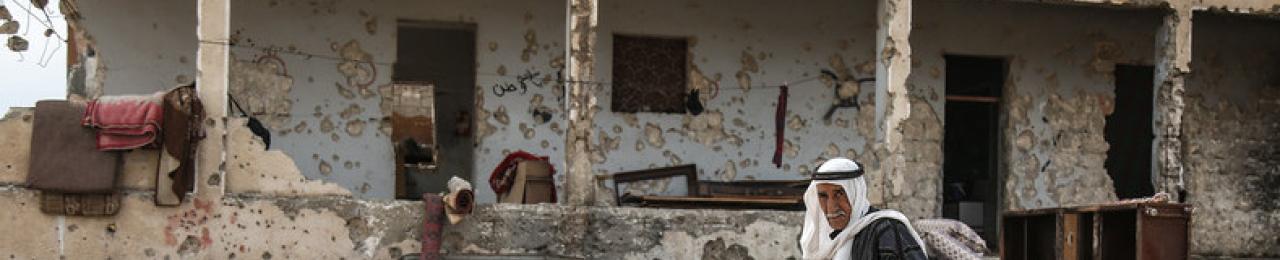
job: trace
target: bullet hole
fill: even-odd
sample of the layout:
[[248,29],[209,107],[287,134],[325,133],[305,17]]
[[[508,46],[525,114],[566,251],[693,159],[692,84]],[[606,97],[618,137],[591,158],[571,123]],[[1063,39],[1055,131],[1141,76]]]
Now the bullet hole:
[[264,252],[262,256],[262,257],[264,260],[271,259],[272,257],[272,255],[268,252]]
[[389,256],[394,259],[399,259],[403,254],[402,250],[400,248],[396,247],[392,247],[388,249],[389,253]]
[[549,108],[543,107],[539,107],[534,109],[532,113],[536,123],[541,124],[549,122],[552,118],[552,113]]
[[207,180],[207,185],[212,186],[216,186],[220,184],[220,177],[222,175],[216,174],[212,174]]
[[198,238],[189,234],[179,248],[177,252],[181,255],[188,255],[198,253],[200,249],[200,242]]

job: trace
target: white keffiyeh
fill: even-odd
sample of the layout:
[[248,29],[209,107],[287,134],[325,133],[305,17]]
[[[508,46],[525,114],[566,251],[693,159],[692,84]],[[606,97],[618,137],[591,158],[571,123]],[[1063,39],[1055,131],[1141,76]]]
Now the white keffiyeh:
[[[811,182],[803,197],[806,209],[800,242],[803,259],[851,259],[852,240],[862,229],[877,220],[884,218],[890,218],[900,221],[910,229],[913,237],[921,247],[926,246],[910,224],[909,220],[901,213],[891,210],[879,210],[868,214],[870,203],[866,195],[867,188],[864,179],[860,176],[856,178],[836,180],[816,180]],[[846,193],[852,208],[849,216],[852,221],[833,239],[830,234],[834,231],[828,223],[818,198],[816,188],[818,184],[834,184],[842,186]]]

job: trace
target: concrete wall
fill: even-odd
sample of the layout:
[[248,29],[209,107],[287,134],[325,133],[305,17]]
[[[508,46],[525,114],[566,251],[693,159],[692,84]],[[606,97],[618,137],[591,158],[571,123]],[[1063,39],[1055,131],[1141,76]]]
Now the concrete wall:
[[[232,3],[233,54],[240,68],[259,63],[259,71],[275,75],[273,80],[251,81],[249,89],[272,88],[286,98],[280,102],[258,102],[287,105],[271,111],[283,111],[269,122],[276,136],[271,149],[281,149],[292,157],[306,178],[330,181],[350,190],[359,198],[388,199],[394,197],[393,152],[389,138],[390,126],[384,123],[379,89],[389,84],[397,49],[413,46],[396,46],[397,19],[475,24],[477,40],[477,75],[457,75],[476,77],[476,127],[473,131],[478,141],[473,165],[462,165],[475,173],[474,180],[486,179],[490,170],[509,152],[520,150],[560,158],[563,136],[560,98],[562,90],[552,84],[520,93],[496,96],[490,87],[500,83],[515,83],[517,73],[529,71],[550,75],[563,60],[564,3],[553,1],[399,1],[373,3],[360,1],[248,1]],[[535,108],[545,108],[553,113],[551,123],[536,122],[530,112]],[[494,202],[496,197],[487,185],[477,185],[479,202]],[[436,98],[448,98],[452,95],[474,95],[470,93],[448,93]],[[443,174],[459,174],[443,166]],[[559,169],[561,159],[553,159]]]
[[[1005,165],[1004,206],[1010,209],[1042,208],[1084,204],[1115,200],[1114,189],[1103,165],[1109,146],[1104,139],[1105,117],[1112,112],[1114,101],[1114,65],[1119,64],[1153,65],[1154,33],[1160,22],[1159,13],[1150,11],[1100,9],[1030,4],[992,3],[975,4],[945,1],[921,1],[916,3],[916,27],[911,41],[914,49],[913,61],[919,61],[910,78],[913,103],[933,107],[923,115],[912,114],[913,120],[924,115],[929,128],[941,128],[940,118],[944,118],[945,70],[944,54],[999,56],[1009,60],[1008,73],[1002,99],[1001,156],[999,160]],[[926,152],[941,148],[937,141],[923,144],[921,153],[941,161],[940,155]],[[919,138],[940,138],[938,130]]]
[[1187,173],[1188,200],[1196,207],[1192,225],[1192,251],[1199,254],[1247,257],[1280,257],[1280,239],[1271,232],[1260,230],[1280,230],[1280,194],[1275,187],[1280,184],[1280,149],[1277,145],[1280,139],[1280,82],[1280,46],[1280,22],[1259,20],[1202,13],[1195,13],[1192,72],[1187,81],[1187,105],[1184,126],[1184,136]]
[[[687,37],[689,44],[689,89],[698,89],[706,111],[700,115],[652,113],[617,113],[610,111],[612,88],[606,84],[596,89],[599,106],[592,139],[594,169],[598,175],[684,164],[697,164],[699,180],[719,181],[746,180],[803,180],[823,159],[841,156],[859,159],[868,165],[875,165],[869,153],[873,131],[874,87],[869,84],[859,89],[860,109],[841,109],[827,122],[822,117],[835,101],[835,83],[826,79],[798,82],[818,76],[821,69],[829,69],[842,75],[866,78],[874,76],[875,1],[824,1],[793,3],[770,1],[723,1],[701,2],[669,1],[609,1],[600,3],[596,68],[599,81],[611,82],[613,34]],[[775,147],[774,126],[779,84],[798,83],[790,86],[787,112],[783,164],[775,167],[771,162]],[[634,193],[684,193],[682,184],[671,179],[623,187]],[[599,196],[613,196],[608,191]]]
[[[194,15],[196,8],[196,0],[166,1],[131,0],[127,1],[75,1],[83,19],[79,23],[80,29],[86,30],[97,55],[94,65],[103,69],[90,74],[84,84],[92,86],[100,86],[103,94],[111,95],[132,94],[146,94],[170,88],[177,85],[192,82],[196,75],[195,59],[196,49],[196,19]],[[144,55],[137,50],[146,50]]]
[[[117,185],[124,198],[118,215],[106,217],[55,216],[39,212],[40,191],[24,188],[28,160],[27,153],[0,153],[0,206],[9,210],[0,211],[0,229],[9,233],[0,237],[0,254],[11,259],[161,259],[306,258],[397,259],[402,255],[419,252],[423,214],[421,202],[354,199],[351,193],[334,184],[305,179],[297,169],[290,169],[294,161],[280,151],[262,151],[262,145],[237,118],[230,125],[228,141],[227,181],[207,180],[215,187],[224,182],[228,196],[223,196],[221,190],[205,190],[177,207],[154,206],[155,149],[129,153]],[[796,240],[800,231],[800,212],[760,211],[670,210],[624,208],[500,204],[483,206],[459,225],[447,225],[443,235],[443,253],[455,256],[548,256],[597,259],[743,258],[780,259],[799,256]],[[21,151],[29,150],[33,116],[30,109],[17,108],[0,120],[0,144]]]

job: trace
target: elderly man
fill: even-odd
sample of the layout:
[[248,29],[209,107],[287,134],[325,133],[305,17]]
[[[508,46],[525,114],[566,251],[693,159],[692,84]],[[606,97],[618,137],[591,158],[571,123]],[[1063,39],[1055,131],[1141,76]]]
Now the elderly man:
[[866,186],[861,165],[847,158],[834,158],[823,163],[817,170],[803,198],[806,206],[806,213],[800,241],[803,258],[808,259],[927,259],[924,244],[905,216],[897,211],[872,208],[866,196]]

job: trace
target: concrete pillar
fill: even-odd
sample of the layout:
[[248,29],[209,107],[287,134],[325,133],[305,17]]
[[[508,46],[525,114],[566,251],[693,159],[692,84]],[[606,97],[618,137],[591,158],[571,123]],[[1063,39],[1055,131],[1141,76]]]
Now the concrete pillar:
[[906,163],[901,124],[909,117],[911,109],[906,82],[911,69],[910,59],[911,49],[908,40],[911,31],[912,19],[912,0],[879,0],[877,13],[878,23],[876,38],[876,113],[876,139],[880,161],[880,172],[869,177],[870,183],[869,199],[876,204],[892,201],[894,188],[888,186],[887,180],[899,174],[911,174],[903,171]]
[[594,49],[596,42],[597,10],[597,0],[568,0],[567,28],[567,43],[568,53],[566,71],[569,79],[567,83],[568,127],[565,152],[567,187],[567,202],[571,205],[589,205],[594,199],[594,179],[590,157],[590,142],[596,103],[593,89],[596,85],[588,83],[594,80]]
[[226,137],[228,76],[230,64],[229,50],[230,28],[230,0],[199,0],[197,4],[197,36],[198,40],[197,65],[198,73],[196,77],[198,95],[203,104],[206,117],[204,124],[206,136],[199,144],[196,157],[196,199],[208,201],[217,201],[223,196],[223,173],[225,168],[226,150]]
[[1154,186],[1157,192],[1167,192],[1179,199],[1179,191],[1185,190],[1183,178],[1185,171],[1183,163],[1184,155],[1182,136],[1182,122],[1185,105],[1184,100],[1186,74],[1190,72],[1192,29],[1192,7],[1188,4],[1173,4],[1164,17],[1163,22],[1156,35],[1155,94],[1154,132],[1156,137],[1154,144],[1155,148]]

